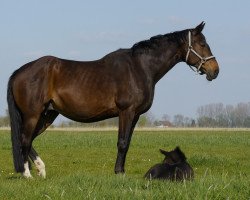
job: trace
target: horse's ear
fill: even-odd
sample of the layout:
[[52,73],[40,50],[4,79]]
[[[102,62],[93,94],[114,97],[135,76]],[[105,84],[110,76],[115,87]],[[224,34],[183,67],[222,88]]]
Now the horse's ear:
[[198,26],[194,28],[193,33],[195,35],[200,34],[204,28],[205,24],[204,20],[203,22],[201,22]]
[[174,150],[175,151],[179,151],[177,152],[181,151],[178,145]]
[[166,156],[167,156],[169,152],[165,151],[166,150],[159,149],[162,154]]
[[179,147],[180,146],[177,146],[174,151],[178,154],[180,160],[181,158],[181,161],[185,161],[186,160],[186,156],[185,155],[181,150]]

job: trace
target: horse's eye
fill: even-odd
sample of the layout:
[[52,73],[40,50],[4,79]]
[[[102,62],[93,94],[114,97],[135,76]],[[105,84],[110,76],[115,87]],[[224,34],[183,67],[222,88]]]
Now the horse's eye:
[[200,45],[203,47],[207,46],[206,45],[206,43],[204,42],[200,42]]

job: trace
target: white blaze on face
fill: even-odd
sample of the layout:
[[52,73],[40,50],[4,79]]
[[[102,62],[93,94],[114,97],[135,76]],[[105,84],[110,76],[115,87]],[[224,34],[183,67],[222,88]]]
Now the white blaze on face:
[[34,160],[34,163],[38,171],[38,175],[44,178],[46,178],[45,164],[44,163],[38,155],[36,158],[36,160]]
[[24,164],[24,169],[23,176],[26,178],[32,178],[32,176],[29,169],[29,164],[30,163],[26,162]]

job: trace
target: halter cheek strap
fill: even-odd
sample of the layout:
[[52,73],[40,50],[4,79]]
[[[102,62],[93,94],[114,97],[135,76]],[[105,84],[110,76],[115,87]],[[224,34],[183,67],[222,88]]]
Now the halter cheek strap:
[[[190,52],[194,53],[200,60],[200,64],[199,65],[197,68],[196,72],[199,73],[200,69],[204,63],[205,63],[209,60],[213,58],[215,58],[215,56],[203,57],[196,52],[193,48],[192,44],[191,43],[191,31],[189,31],[188,34],[188,48],[186,56],[186,61],[185,59],[186,63],[187,63],[189,55],[190,55]],[[194,71],[195,71],[191,65],[189,65],[190,68]]]

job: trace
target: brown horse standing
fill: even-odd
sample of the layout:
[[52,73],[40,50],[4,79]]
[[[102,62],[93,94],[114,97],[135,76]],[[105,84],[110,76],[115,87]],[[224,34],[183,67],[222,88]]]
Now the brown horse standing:
[[124,173],[124,168],[125,160],[134,128],[141,114],[146,112],[151,106],[153,101],[155,85],[173,66],[182,61],[197,68],[197,72],[201,74],[206,74],[206,78],[210,81],[216,78],[219,72],[219,68],[217,62],[213,56],[202,32],[205,24],[203,22],[195,28],[153,37],[148,40],[137,43],[130,49],[120,49],[107,55],[99,60],[88,62],[82,62],[66,60],[50,56],[43,57],[26,64],[14,72],[9,80],[7,96],[9,112],[11,121],[11,135],[15,170],[22,173],[26,177],[31,177],[28,161],[28,156],[34,162],[41,176],[45,178],[45,165],[32,146],[32,141],[48,127],[55,119],[59,113],[73,120],[81,122],[93,122],[113,117],[119,116],[118,151],[115,167],[115,173]]

